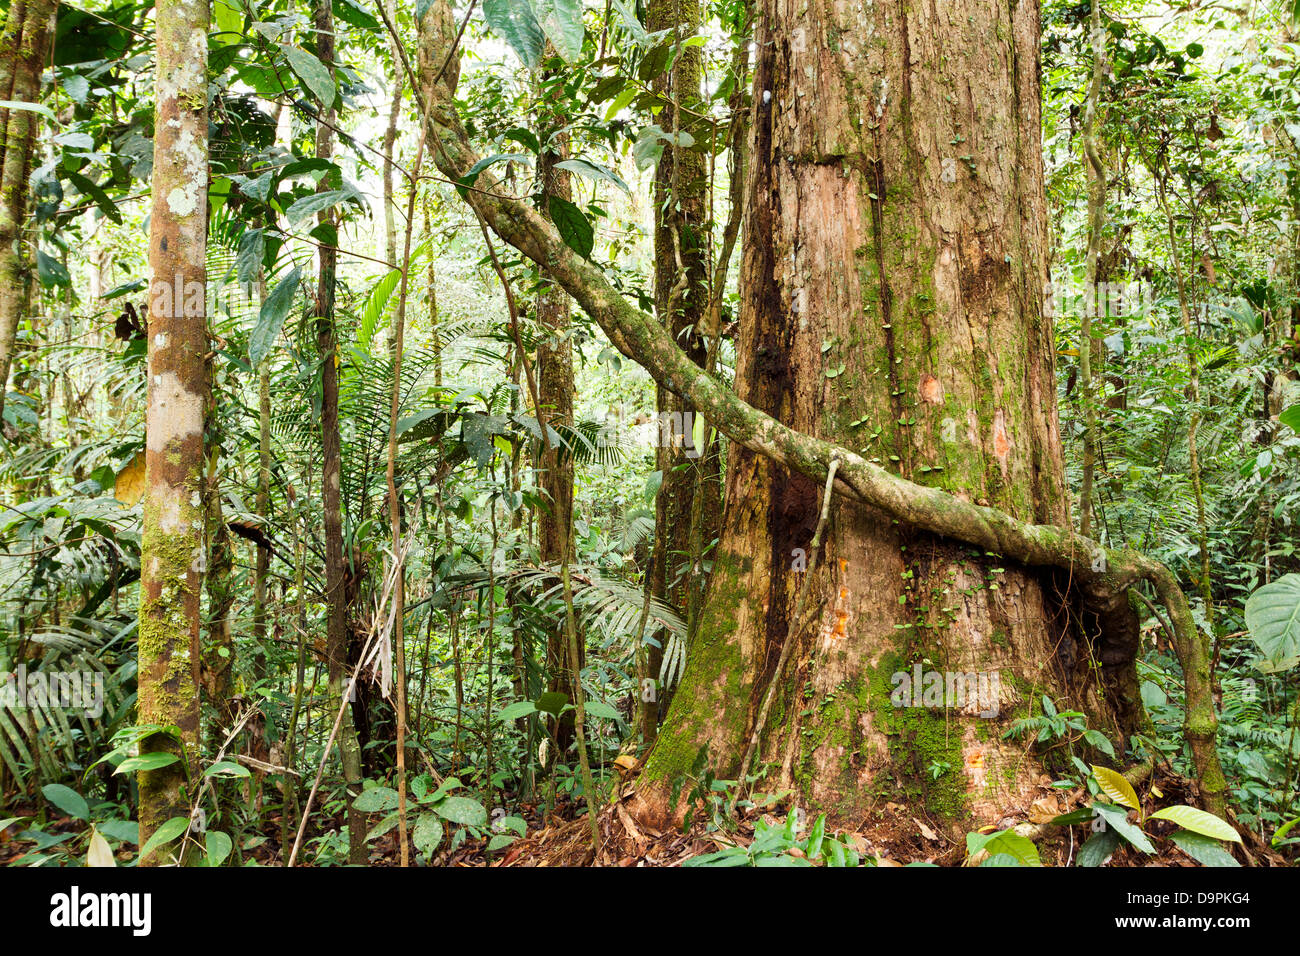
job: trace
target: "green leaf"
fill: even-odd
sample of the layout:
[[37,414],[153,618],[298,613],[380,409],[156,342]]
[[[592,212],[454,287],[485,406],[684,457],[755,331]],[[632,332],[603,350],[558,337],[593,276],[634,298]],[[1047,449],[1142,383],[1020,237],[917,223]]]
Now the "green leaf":
[[97,824],[98,831],[110,838],[138,845],[139,841],[138,825],[135,821],[123,820],[107,820]]
[[561,57],[569,63],[578,60],[581,56],[584,33],[582,0],[533,0],[533,11],[546,36],[550,40]]
[[443,823],[435,813],[424,813],[419,816],[413,828],[412,839],[416,850],[424,855],[426,861],[431,859],[433,854],[441,843],[444,832]]
[[602,701],[590,701],[585,704],[585,715],[591,717],[614,720],[618,721],[622,720],[622,715],[613,707]]
[[1187,830],[1179,830],[1170,835],[1170,839],[1181,849],[1194,859],[1208,867],[1239,867],[1240,865],[1222,846],[1219,841],[1209,836]]
[[42,104],[30,102],[9,100],[0,100],[0,109],[14,110],[13,109],[35,112],[49,119],[57,124],[57,119],[52,110]]
[[1286,425],[1296,432],[1300,434],[1300,403],[1289,407],[1281,412],[1278,417],[1280,422]]
[[385,812],[397,808],[399,796],[397,791],[387,787],[377,786],[363,791],[356,799],[353,805],[356,810],[363,812]]
[[622,178],[603,165],[580,158],[573,158],[556,163],[554,168],[567,170],[598,181],[608,181],[626,193],[630,195],[630,189]]
[[503,848],[515,842],[518,838],[512,834],[496,834],[488,841],[487,850],[490,852]]
[[565,244],[584,258],[590,258],[594,245],[594,228],[579,208],[574,203],[557,196],[549,196],[548,208],[550,217]]
[[309,194],[292,203],[286,211],[286,218],[291,226],[295,226],[303,221],[320,213],[356,195],[355,190],[348,188],[344,188]]
[[1111,829],[1094,834],[1081,845],[1077,858],[1077,865],[1081,867],[1099,867],[1114,852],[1119,842],[1119,835]]
[[991,856],[1006,855],[1024,866],[1038,867],[1042,865],[1037,849],[1030,839],[1015,833],[1011,828],[989,834],[967,833],[967,846],[968,856],[973,856],[981,850],[986,850]]
[[444,818],[458,824],[481,827],[487,824],[487,812],[480,803],[470,798],[452,796],[445,798],[434,807],[435,812]]
[[501,709],[497,715],[498,719],[507,721],[511,721],[536,713],[538,709],[535,703],[531,701],[517,701]]
[[69,285],[71,280],[68,270],[64,265],[41,250],[36,249],[36,258],[38,277],[42,285],[47,287]]
[[285,45],[282,50],[292,70],[299,78],[305,87],[323,107],[328,108],[333,105],[336,95],[335,83],[327,67],[315,56],[297,47]]
[[246,778],[251,776],[249,769],[241,764],[231,761],[218,761],[205,771],[205,776],[214,776],[226,778]]
[[489,28],[512,47],[526,67],[532,69],[539,65],[544,48],[545,36],[529,0],[484,0],[483,7],[484,18]]
[[141,851],[140,856],[141,860],[148,857],[154,850],[163,845],[170,842],[183,834],[188,829],[189,821],[187,817],[179,816],[170,819],[164,823],[149,837]]
[[1103,818],[1109,828],[1113,830],[1135,847],[1145,853],[1153,854],[1155,849],[1143,831],[1128,821],[1127,812],[1124,808],[1095,801],[1092,806]]
[[1084,732],[1084,738],[1086,742],[1095,747],[1113,759],[1117,756],[1110,741],[1104,734],[1097,730],[1093,729],[1089,729]]
[[41,788],[46,800],[71,817],[85,821],[89,819],[89,810],[88,805],[84,798],[74,790],[62,784],[49,784]]
[[1091,769],[1103,792],[1116,803],[1131,809],[1140,809],[1140,800],[1130,783],[1119,773],[1111,769],[1092,765]]
[[231,853],[233,846],[233,841],[229,835],[221,831],[207,831],[205,838],[207,857],[207,863],[209,867],[219,867]]
[[284,278],[266,298],[261,305],[257,324],[250,336],[249,347],[250,363],[255,369],[272,349],[288,314],[296,298],[301,277],[301,268],[296,267]]
[[1290,573],[1256,590],[1247,600],[1245,606],[1245,619],[1251,637],[1267,658],[1273,662],[1287,661],[1300,655],[1300,574]]
[[126,758],[113,771],[114,775],[132,772],[156,770],[178,762],[180,758],[177,754],[165,752],[153,752]]
[[1174,805],[1157,811],[1151,815],[1149,819],[1161,819],[1168,820],[1192,832],[1219,840],[1241,843],[1241,837],[1231,825],[1217,816],[1197,808],[1185,805]]
[[544,692],[535,702],[536,709],[557,716],[568,702],[568,697],[563,692]]
[[228,43],[242,38],[244,16],[236,0],[213,0],[212,11],[214,25],[220,34],[234,35],[222,37],[223,42]]
[[236,258],[236,273],[238,281],[242,283],[254,282],[262,268],[266,245],[264,230],[257,228],[249,228],[241,235]]
[[378,20],[354,0],[333,0],[333,10],[338,18],[355,27],[375,33],[381,32],[382,28]]

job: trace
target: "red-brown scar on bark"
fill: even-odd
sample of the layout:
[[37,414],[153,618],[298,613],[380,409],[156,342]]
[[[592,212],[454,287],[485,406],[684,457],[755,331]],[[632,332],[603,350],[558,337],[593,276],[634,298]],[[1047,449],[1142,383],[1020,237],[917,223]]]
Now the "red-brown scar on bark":
[[999,461],[1004,478],[1008,471],[1008,458],[1011,447],[1011,443],[1007,434],[1004,411],[1000,408],[995,411],[993,426],[993,446],[995,455]]
[[932,374],[926,373],[920,379],[918,386],[919,397],[924,402],[935,405],[942,405],[944,398],[944,391],[943,386],[939,379]]

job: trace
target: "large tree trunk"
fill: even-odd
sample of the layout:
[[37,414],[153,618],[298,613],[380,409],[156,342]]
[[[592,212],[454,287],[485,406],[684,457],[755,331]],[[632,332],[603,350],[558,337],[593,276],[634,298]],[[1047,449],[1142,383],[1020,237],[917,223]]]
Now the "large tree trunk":
[[[805,9],[789,0],[765,0],[759,11],[737,389],[743,399],[799,432],[858,449],[899,475],[1037,524],[1069,525],[1054,394],[1052,332],[1041,311],[1045,217],[1039,137],[1038,4],[1025,1],[1011,8],[966,0],[933,8],[878,4],[865,11],[822,0]],[[735,772],[782,647],[796,641],[757,750],[756,766],[769,766],[763,789],[793,788],[801,802],[858,817],[881,796],[925,808],[931,818],[997,820],[1025,797],[1038,772],[1021,743],[1001,739],[1008,722],[1034,708],[1041,693],[1067,700],[1113,736],[1133,729],[1133,644],[1095,646],[1078,628],[1052,577],[911,528],[873,507],[842,501],[833,510],[802,622],[791,618],[821,499],[816,482],[735,444],[727,468],[727,507],[709,599],[679,692],[641,782],[641,810],[652,817],[670,817],[673,786],[690,773],[700,753],[722,777]],[[976,675],[981,694],[926,707],[898,706],[895,691],[919,671]]]
[[[160,0],[157,11],[156,112],[149,255],[152,278],[148,327],[148,401],[146,417],[146,497],[143,512],[138,653],[140,724],[176,725],[181,740],[160,736],[142,742],[140,751],[176,750],[183,758],[171,766],[139,773],[141,846],[168,819],[189,814],[185,782],[197,778],[198,767],[188,762],[197,755],[199,723],[198,671],[200,659],[200,582],[204,567],[204,424],[209,395],[205,302],[208,175],[207,0]],[[141,862],[147,865],[157,861],[156,851]]]
[[[880,34],[878,22],[834,24],[840,40],[835,47],[817,40],[813,55],[832,65],[842,56],[850,63],[846,70],[821,74],[833,132],[816,137],[816,142],[826,148],[783,154],[773,152],[773,145],[802,127],[790,121],[824,105],[800,104],[786,87],[784,99],[772,95],[775,77],[819,76],[808,56],[808,32],[802,27],[781,38],[768,22],[761,32],[771,47],[763,46],[764,67],[756,79],[755,115],[761,120],[754,151],[762,155],[763,168],[755,172],[753,183],[763,188],[762,200],[755,194],[754,207],[769,210],[766,219],[749,223],[751,255],[762,256],[761,236],[781,240],[787,248],[791,239],[774,234],[773,202],[782,196],[771,187],[795,175],[817,203],[807,208],[809,231],[824,230],[843,216],[842,235],[828,235],[829,246],[794,248],[794,262],[769,255],[773,269],[750,269],[767,280],[769,291],[778,296],[807,268],[819,295],[848,299],[851,292],[870,301],[869,284],[875,282],[880,292],[872,325],[864,321],[863,333],[896,349],[852,359],[855,379],[868,391],[849,406],[870,407],[881,401],[860,369],[865,365],[889,379],[916,373],[917,357],[903,371],[885,368],[908,358],[892,335],[892,322],[880,322],[883,309],[913,325],[950,331],[953,325],[968,338],[969,348],[949,337],[922,339],[925,354],[934,354],[936,367],[953,383],[988,375],[968,397],[952,391],[936,373],[909,382],[918,405],[941,405],[898,420],[879,422],[880,434],[853,432],[857,419],[832,406],[824,423],[826,433],[854,435],[853,447],[797,430],[731,392],[689,360],[657,322],[627,301],[596,266],[574,253],[532,207],[493,191],[498,181],[483,170],[465,199],[492,230],[551,274],[601,326],[617,349],[642,364],[660,384],[691,398],[723,435],[763,459],[736,458],[755,473],[760,467],[787,469],[774,473],[785,481],[779,492],[799,490],[823,481],[837,467],[833,485],[841,506],[877,509],[850,512],[843,543],[830,542],[835,551],[858,551],[864,565],[890,558],[866,552],[874,537],[892,534],[893,522],[916,531],[912,538],[922,542],[922,533],[938,536],[932,554],[975,548],[974,555],[1001,555],[1016,567],[994,594],[977,579],[962,596],[960,633],[973,646],[976,621],[993,613],[1016,612],[1015,627],[980,633],[985,655],[990,656],[988,644],[1022,661],[1031,660],[1032,642],[1023,634],[1046,614],[1035,602],[1044,596],[1039,582],[1057,582],[1066,593],[1069,608],[1089,630],[1091,646],[1069,639],[1055,645],[1047,634],[1038,643],[1058,655],[1059,669],[1044,657],[1039,666],[1064,672],[1058,686],[1079,673],[1079,651],[1092,651],[1098,665],[1094,672],[1121,729],[1134,726],[1141,718],[1133,662],[1137,646],[1137,620],[1127,597],[1138,584],[1150,584],[1164,609],[1183,670],[1187,701],[1184,727],[1198,779],[1202,806],[1223,816],[1226,784],[1215,748],[1217,722],[1211,693],[1207,644],[1196,629],[1187,602],[1173,574],[1162,564],[1135,552],[1104,547],[1064,526],[1058,440],[1053,431],[1053,415],[1032,402],[1034,397],[1051,404],[1049,334],[1041,319],[1041,194],[1039,188],[1037,61],[1037,6],[1031,3],[1019,8],[1012,26],[990,22],[1000,11],[979,12],[971,5],[946,10],[940,26],[923,19],[924,32],[918,35],[915,22],[908,22],[907,51],[899,57],[901,39],[888,14],[875,10],[873,16],[892,29]],[[680,711],[650,762],[640,790],[641,809],[653,814],[667,812],[673,779],[689,769],[701,743],[722,741],[725,762],[735,767],[747,714],[736,715],[731,703],[748,686],[754,699],[754,659],[775,649],[755,646],[775,588],[762,587],[749,603],[739,577],[733,573],[730,586],[715,588],[714,600],[730,597],[735,611],[735,637],[722,633],[729,622],[723,619],[695,645],[693,662],[688,666],[691,695],[679,694]],[[458,73],[452,68],[431,84],[422,104],[439,169],[453,181],[463,176],[479,162],[453,104]],[[910,135],[902,138],[917,151],[915,168],[909,166],[888,196],[886,173],[899,167],[898,161],[865,162],[889,155],[879,151],[841,166],[828,158],[838,151],[836,139],[888,139],[897,149],[900,124],[905,133],[922,129],[911,120],[933,98],[936,87],[944,107],[926,118],[935,145],[927,149]],[[952,186],[964,166],[942,162],[946,157],[932,155],[944,141],[954,146],[973,141],[975,151],[968,154],[976,168],[963,186],[988,202],[983,215],[991,219],[1011,208],[1014,220],[999,220],[981,237],[988,248],[972,247],[969,198],[945,211],[925,200],[933,197],[935,179]],[[421,70],[431,75],[432,64],[452,55],[456,24],[444,0],[435,0],[420,22],[422,43]],[[751,332],[749,342],[760,341],[765,352],[747,359],[745,365],[779,378],[808,364],[807,355],[785,355],[772,348],[772,319]],[[935,287],[909,301],[899,301],[889,280],[929,249]],[[952,116],[941,122],[944,109],[969,115],[985,109],[1013,124],[1010,132],[995,123],[971,123],[956,144]],[[806,350],[808,337],[800,322],[846,325],[852,318],[829,308],[825,319],[802,308],[787,331]],[[938,422],[947,472],[935,472],[923,455],[940,450],[934,439],[933,411],[952,400],[957,416],[946,416]],[[966,791],[980,787],[990,777],[983,756],[958,772],[964,805]],[[834,666],[883,658],[885,640],[879,640],[881,656],[864,656],[856,639],[821,657],[838,659]],[[876,453],[877,464],[852,449],[867,441],[874,447],[883,437],[883,444],[900,446],[910,457],[895,463]],[[846,259],[856,259],[838,243],[866,232],[868,251],[850,272],[836,269]],[[858,777],[856,791],[845,803],[861,798],[870,787],[889,787],[889,778],[868,772]],[[844,639],[855,607],[870,611],[870,596],[844,594]],[[770,562],[771,557],[736,555],[734,535],[730,561],[741,564],[743,574],[756,580],[753,562]],[[857,89],[852,77],[876,77],[870,105],[865,93],[850,100],[843,90]],[[783,519],[788,537],[790,524],[811,525],[812,515],[796,504]],[[870,33],[865,52],[889,61],[856,73],[864,47],[858,34]],[[909,228],[907,210],[914,216],[907,242],[888,246],[874,238]],[[918,75],[919,100],[913,103],[913,48],[924,55],[926,72]],[[984,364],[974,372],[950,369],[939,360],[974,361],[978,349]],[[743,510],[763,504],[750,495],[741,506],[732,501],[731,522],[744,522]],[[919,439],[901,443],[897,432],[911,427],[911,417],[923,422]],[[772,403],[772,385],[761,383],[748,389],[755,400]],[[805,410],[823,395],[799,395],[799,418],[817,417]],[[823,711],[850,707],[838,694],[817,704]],[[889,540],[900,577],[905,573],[901,543]],[[865,189],[871,213],[864,221],[861,205],[864,183],[874,181],[875,188]],[[789,112],[775,125],[768,106],[774,102]],[[911,193],[908,175],[930,186],[925,192]],[[844,123],[847,103],[860,104],[863,113],[850,112],[853,124]],[[848,554],[844,565],[830,564],[832,574],[848,575]],[[972,301],[971,324],[962,328],[966,300]],[[994,184],[1000,180],[1015,187],[1010,199]],[[859,728],[872,729],[871,715],[863,710]],[[720,695],[717,687],[730,681],[735,696]],[[886,397],[903,400],[906,392],[890,387]],[[1106,714],[1093,714],[1093,726],[1106,726]],[[1004,745],[994,742],[995,763],[1001,762]],[[1101,694],[1080,692],[1084,705]],[[1001,267],[993,250],[1006,247]],[[803,306],[805,294],[797,290],[793,302]],[[999,298],[1007,314],[992,311]],[[833,624],[828,637],[843,641]],[[1042,392],[1026,401],[1020,391]],[[789,69],[794,52],[794,62],[808,74]],[[909,545],[908,560],[913,561],[918,549]],[[800,711],[789,718],[802,722],[807,715]],[[983,126],[990,126],[996,137],[985,137]],[[974,178],[982,160],[984,180]],[[1005,767],[1006,776],[1018,776],[1014,767]],[[778,597],[789,598],[788,581]],[[857,195],[835,195],[853,187]],[[998,727],[982,725],[990,737]],[[1003,508],[977,502],[1001,501]],[[822,752],[836,741],[822,740]],[[1007,592],[1022,595],[1008,603]],[[960,756],[978,756],[963,747]],[[733,478],[733,486],[740,489],[744,481]],[[694,697],[697,692],[706,702],[702,707]],[[846,372],[852,357],[843,355]],[[831,353],[835,341],[823,342]],[[786,196],[791,204],[803,197]],[[871,524],[858,532],[866,517]],[[810,157],[828,161],[809,164]],[[1017,697],[1029,688],[1015,688]],[[926,242],[910,249],[913,240]],[[1008,679],[1019,675],[1009,668]],[[898,471],[916,476],[915,482]],[[900,105],[905,121],[899,124]],[[980,811],[991,809],[985,800]]]
[[[26,227],[29,174],[39,128],[39,115],[31,110],[0,108],[0,423],[3,419],[6,389],[14,351],[19,314],[25,298],[24,289],[26,278],[20,237]],[[41,76],[55,24],[57,4],[54,0],[12,0],[0,38],[0,100],[35,103],[38,99]]]

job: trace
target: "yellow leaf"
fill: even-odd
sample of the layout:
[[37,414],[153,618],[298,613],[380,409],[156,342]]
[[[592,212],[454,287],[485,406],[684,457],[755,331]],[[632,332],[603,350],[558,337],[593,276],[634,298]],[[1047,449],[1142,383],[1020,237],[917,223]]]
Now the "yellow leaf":
[[114,487],[114,497],[125,507],[130,507],[138,503],[145,491],[145,451],[140,451],[133,458],[116,476]]
[[1114,802],[1132,809],[1139,810],[1141,805],[1139,799],[1131,784],[1119,773],[1111,769],[1093,765],[1092,770],[1103,792]]

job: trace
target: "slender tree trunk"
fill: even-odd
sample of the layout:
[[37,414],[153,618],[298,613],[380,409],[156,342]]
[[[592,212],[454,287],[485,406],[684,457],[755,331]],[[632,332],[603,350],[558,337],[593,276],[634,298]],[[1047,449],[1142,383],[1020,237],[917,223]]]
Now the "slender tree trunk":
[[[799,432],[858,448],[901,476],[1035,523],[1068,526],[1068,508],[1054,399],[1052,330],[1042,313],[1045,221],[1039,127],[1037,3],[998,8],[965,0],[939,8],[878,5],[865,12],[817,0],[805,11],[789,0],[759,3],[737,381],[740,397]],[[639,812],[663,820],[685,809],[672,803],[701,757],[722,776],[734,774],[786,643],[796,641],[756,751],[766,790],[792,788],[802,801],[853,816],[885,797],[920,808],[935,822],[997,821],[1040,772],[1019,743],[1001,739],[1010,719],[1031,712],[1044,692],[1088,712],[1093,725],[1118,737],[1134,729],[1136,622],[1105,640],[1071,625],[1058,580],[912,528],[870,507],[841,501],[832,510],[802,621],[792,617],[819,511],[821,488],[807,477],[733,444],[727,468],[726,512],[708,600],[682,683],[639,785]],[[938,699],[896,693],[920,671],[926,688],[941,680]]]
[[[537,297],[538,336],[537,355],[539,400],[543,408],[534,411],[551,427],[573,424],[574,377],[569,326],[570,298],[557,284],[549,284]],[[540,485],[547,499],[538,516],[539,556],[543,564],[554,566],[575,559],[572,536],[574,468],[572,453],[552,442],[540,455]],[[570,173],[555,166],[568,157],[568,135],[554,132],[565,124],[563,118],[547,110],[539,134],[544,141],[553,138],[551,148],[544,149],[539,159],[539,173],[545,205],[552,197],[566,201],[572,200]],[[561,620],[547,636],[546,661],[549,691],[563,693],[571,703],[574,699],[566,634]],[[556,736],[561,755],[567,752],[575,736],[571,710],[559,721]],[[584,648],[579,648],[580,666],[585,657]]]
[[[27,224],[28,181],[39,129],[38,114],[31,110],[0,107],[0,423],[3,419],[6,390],[15,346],[18,321],[26,296],[24,291],[28,280],[21,239]],[[0,41],[0,100],[33,103],[38,102],[41,78],[55,24],[57,7],[56,0],[11,0]]]
[[1100,294],[1100,249],[1105,216],[1106,188],[1106,171],[1098,141],[1100,100],[1105,58],[1105,35],[1101,26],[1099,0],[1093,0],[1090,27],[1093,63],[1085,110],[1083,140],[1085,173],[1087,186],[1087,236],[1086,269],[1088,292],[1084,297],[1079,344],[1079,391],[1084,420],[1081,484],[1079,494],[1079,526],[1081,535],[1092,536],[1093,486],[1098,441],[1096,400],[1092,364],[1094,352],[1092,321],[1094,308],[1101,316],[1106,297]]
[[[710,186],[703,152],[673,143],[666,145],[655,175],[655,302],[658,316],[675,341],[695,364],[705,368],[708,359],[707,340],[703,332],[710,302],[708,248]],[[692,559],[692,517],[708,512],[711,538],[720,510],[717,456],[698,457],[704,450],[691,447],[696,408],[688,401],[659,385],[655,396],[660,428],[655,467],[662,473],[662,492],[656,497],[656,529],[651,567],[653,596],[686,613],[701,570]],[[708,130],[699,115],[706,111],[700,95],[704,51],[698,46],[681,46],[669,74],[656,80],[657,89],[668,101],[658,116],[659,125],[678,140],[685,133],[696,143],[707,142]],[[668,632],[660,630],[647,648],[645,677],[655,685],[644,685],[641,700],[642,736],[647,742],[654,739],[663,710],[664,688],[657,686]],[[701,16],[699,0],[653,0],[647,11],[647,30],[672,30],[679,44],[697,32]],[[702,493],[709,501],[695,502]]]
[[[348,678],[349,642],[348,603],[344,549],[341,486],[342,457],[339,424],[339,392],[337,338],[334,312],[336,251],[330,244],[319,247],[319,270],[316,311],[316,336],[322,371],[322,482],[326,561],[325,575],[328,605],[326,653],[332,706],[337,710],[345,693],[351,698],[352,687]],[[339,730],[339,751],[348,794],[349,862],[361,866],[367,861],[365,815],[353,807],[356,796],[360,793],[362,777],[361,754],[352,712],[352,704],[349,700]],[[314,10],[317,55],[334,76],[334,39],[332,9],[329,0],[317,0]],[[332,104],[325,109],[315,137],[317,157],[330,160],[333,152],[333,130],[337,116]],[[334,221],[328,209],[319,216],[322,224]],[[321,179],[320,191],[330,189],[326,178]]]
[[[204,426],[210,391],[207,352],[205,267],[208,176],[207,0],[160,0],[156,22],[157,71],[155,89],[156,112],[149,257],[152,275],[148,348],[148,403],[146,415],[146,497],[143,512],[138,650],[139,722],[179,727],[180,741],[162,735],[142,741],[141,751],[170,750],[181,754],[180,762],[139,774],[141,846],[169,818],[189,815],[190,781],[197,779],[196,757],[199,731],[200,582],[204,567]],[[157,851],[141,863],[157,862]]]

